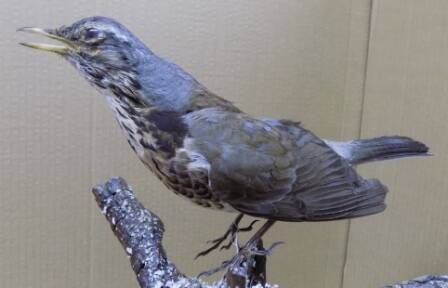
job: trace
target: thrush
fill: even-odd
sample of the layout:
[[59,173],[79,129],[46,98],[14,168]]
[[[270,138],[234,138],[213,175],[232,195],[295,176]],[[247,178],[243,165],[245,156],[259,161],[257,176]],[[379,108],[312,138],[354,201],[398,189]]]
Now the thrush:
[[131,147],[142,161],[171,191],[203,207],[238,213],[238,216],[224,236],[215,240],[211,248],[217,248],[226,237],[239,231],[238,226],[243,214],[268,219],[263,226],[228,264],[241,261],[243,254],[252,252],[258,240],[276,221],[324,221],[346,219],[375,214],[384,211],[387,189],[378,179],[364,179],[354,170],[354,165],[373,161],[428,154],[428,147],[424,144],[407,137],[393,136],[340,142],[321,139],[297,122],[281,119],[255,118],[245,113],[229,101],[214,94],[191,75],[178,66],[156,55],[141,41],[122,25],[113,19],[102,17],[88,17],[69,25],[54,29],[46,29],[26,27],[18,30],[44,35],[62,44],[20,43],[28,47],[56,53],[74,65],[84,78],[104,95]]

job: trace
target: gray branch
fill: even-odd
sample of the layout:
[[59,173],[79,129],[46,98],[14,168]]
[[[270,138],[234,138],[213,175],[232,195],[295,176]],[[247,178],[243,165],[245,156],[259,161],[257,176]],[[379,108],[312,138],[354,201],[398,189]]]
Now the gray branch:
[[383,288],[448,288],[448,275],[435,276],[433,275],[425,275],[412,280],[407,281],[393,285],[387,286]]
[[93,193],[102,212],[111,225],[112,230],[129,256],[132,268],[136,275],[141,288],[171,287],[176,288],[202,288],[263,287],[273,287],[265,283],[266,276],[265,269],[266,258],[262,256],[253,256],[239,267],[231,267],[221,280],[212,285],[204,283],[196,278],[186,276],[179,271],[173,263],[169,261],[162,245],[162,241],[164,230],[163,224],[159,217],[145,208],[138,200],[125,181],[119,177],[111,179],[107,182],[94,188]]

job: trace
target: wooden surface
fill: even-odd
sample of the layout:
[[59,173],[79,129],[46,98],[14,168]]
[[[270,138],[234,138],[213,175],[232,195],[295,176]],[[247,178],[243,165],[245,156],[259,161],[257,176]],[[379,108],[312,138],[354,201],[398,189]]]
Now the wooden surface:
[[17,42],[34,37],[14,32],[16,28],[30,25],[53,27],[95,14],[114,17],[122,22],[139,36],[157,53],[174,61],[189,71],[213,91],[233,101],[252,115],[298,119],[322,137],[341,139],[388,134],[405,134],[427,142],[437,156],[431,158],[372,164],[361,169],[364,176],[381,178],[390,188],[387,211],[382,215],[349,222],[281,224],[274,227],[264,241],[284,240],[287,244],[279,248],[269,260],[269,281],[284,287],[297,287],[297,283],[309,288],[374,287],[428,273],[448,272],[448,213],[448,183],[448,129],[445,118],[448,107],[446,80],[448,69],[448,2],[432,0],[371,0],[229,1],[104,1],[0,1],[0,56],[2,93],[0,113],[0,181],[3,187],[0,198],[0,278],[4,287],[130,287],[137,285],[125,256],[96,207],[89,188],[116,174],[127,179],[145,205],[159,215],[166,224],[165,246],[170,256],[184,272],[193,275],[230,256],[223,254],[193,261],[194,255],[206,246],[204,241],[219,235],[224,231],[234,216],[195,207],[169,192],[147,171],[128,147],[104,101],[68,64],[57,57],[18,47]]

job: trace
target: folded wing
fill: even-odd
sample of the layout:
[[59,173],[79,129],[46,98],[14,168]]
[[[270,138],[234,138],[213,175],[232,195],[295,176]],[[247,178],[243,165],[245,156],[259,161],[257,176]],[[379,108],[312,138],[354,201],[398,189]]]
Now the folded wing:
[[210,163],[209,181],[214,191],[218,191],[221,199],[229,203],[254,203],[269,202],[281,199],[285,195],[290,192],[296,180],[296,171],[298,164],[294,154],[295,144],[287,135],[260,120],[254,119],[244,114],[224,111],[216,108],[207,108],[192,113],[185,117],[185,121],[188,125],[191,138],[194,145],[191,149],[202,155]]
[[221,199],[239,211],[255,216],[286,221],[323,221],[357,217],[377,213],[384,210],[384,200],[387,189],[377,180],[363,180],[345,159],[341,157],[322,140],[296,123],[285,121],[254,119],[242,113],[227,112],[216,108],[207,108],[190,114],[184,118],[189,128],[195,152],[200,154],[210,164],[208,176],[212,190],[218,192]]

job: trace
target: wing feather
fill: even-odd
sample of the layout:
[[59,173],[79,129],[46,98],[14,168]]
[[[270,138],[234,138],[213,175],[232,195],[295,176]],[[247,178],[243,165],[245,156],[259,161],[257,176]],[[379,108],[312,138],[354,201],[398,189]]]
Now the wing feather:
[[196,151],[205,157],[210,165],[210,184],[213,190],[218,191],[222,199],[230,203],[236,203],[242,201],[249,203],[278,200],[291,191],[296,179],[296,170],[298,165],[294,155],[295,143],[288,138],[286,134],[267,123],[250,117],[244,114],[226,111],[215,108],[207,108],[189,114],[184,118],[189,128],[190,136],[194,142]]
[[258,120],[241,113],[229,112],[214,108],[207,108],[190,114],[183,119],[189,128],[189,134],[194,144],[192,149],[210,163],[209,181],[212,191],[219,194],[219,198],[241,212],[255,216],[286,221],[324,221],[356,217],[377,213],[384,210],[384,200],[387,189],[377,180],[363,180],[346,160],[341,157],[323,141],[312,133],[294,122],[278,120]]

